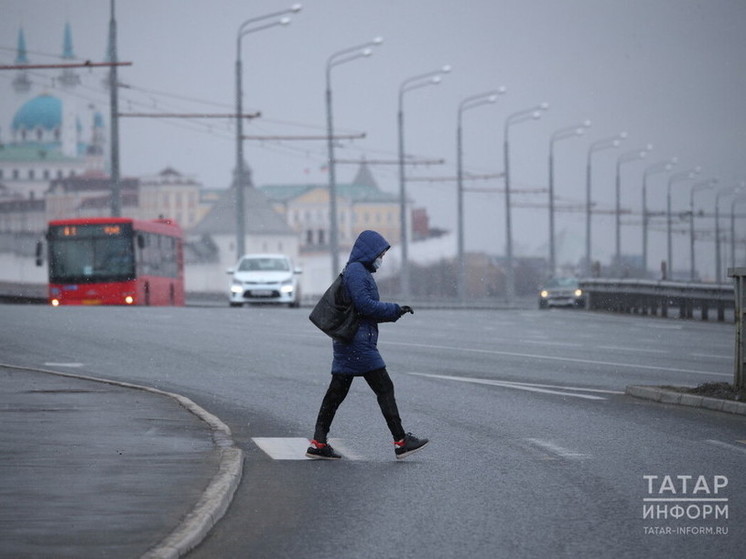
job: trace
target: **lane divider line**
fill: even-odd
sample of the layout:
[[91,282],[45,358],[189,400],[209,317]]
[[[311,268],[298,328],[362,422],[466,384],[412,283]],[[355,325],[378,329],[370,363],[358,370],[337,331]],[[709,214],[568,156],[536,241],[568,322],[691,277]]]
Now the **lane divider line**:
[[646,370],[663,371],[679,373],[687,373],[714,376],[732,377],[732,373],[720,373],[707,371],[684,369],[638,364],[611,362],[574,358],[529,354],[496,350],[493,350],[429,344],[421,344],[409,342],[401,342],[383,341],[379,343],[386,345],[394,345],[427,349],[441,349],[474,353],[478,353],[539,360],[568,362],[604,366],[610,366],[624,368],[630,368],[638,370]]
[[552,442],[547,440],[532,438],[527,438],[526,441],[550,453],[558,456],[562,458],[577,459],[590,458],[590,456],[586,454],[567,449]]
[[510,388],[532,392],[542,393],[573,397],[591,400],[605,400],[608,398],[586,394],[579,394],[567,391],[570,390],[578,390],[623,394],[623,392],[603,391],[596,389],[581,389],[561,387],[555,387],[560,390],[553,390],[541,387],[551,385],[535,385],[524,383],[486,379],[462,377],[411,372],[407,374],[432,378],[487,385]]
[[710,439],[705,441],[706,442],[719,447],[729,450],[738,452],[746,455],[746,447],[741,447],[727,443],[717,440]]

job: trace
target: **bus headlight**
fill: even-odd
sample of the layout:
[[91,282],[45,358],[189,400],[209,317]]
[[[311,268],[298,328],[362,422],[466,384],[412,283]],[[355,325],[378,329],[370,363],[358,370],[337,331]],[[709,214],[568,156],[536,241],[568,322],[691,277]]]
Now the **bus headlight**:
[[57,299],[51,299],[50,304],[54,307],[56,307],[60,305],[60,301]]
[[134,297],[130,295],[127,295],[124,300],[125,304],[126,304],[130,305],[134,303]]
[[578,297],[582,296],[583,293],[581,289],[576,289],[574,293],[576,297]]
[[550,293],[546,290],[542,290],[540,293],[540,296],[543,298],[547,298],[549,294]]

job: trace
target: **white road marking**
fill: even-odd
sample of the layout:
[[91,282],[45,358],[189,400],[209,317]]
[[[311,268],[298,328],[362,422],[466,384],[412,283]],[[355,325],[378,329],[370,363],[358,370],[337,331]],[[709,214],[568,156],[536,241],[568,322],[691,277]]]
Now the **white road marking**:
[[670,354],[671,352],[667,350],[644,349],[628,347],[614,346],[598,346],[599,349],[605,349],[619,351],[629,351],[637,353],[665,354]]
[[715,440],[706,440],[706,442],[719,447],[734,451],[741,453],[746,454],[746,446],[743,447],[730,444],[721,441]]
[[54,367],[58,367],[77,368],[85,366],[83,363],[73,362],[62,363],[54,362],[46,362],[43,366]]
[[305,438],[282,438],[254,437],[252,439],[257,446],[273,459],[278,460],[306,460],[305,452],[309,445],[309,440]]
[[433,378],[458,381],[463,382],[496,386],[534,392],[560,395],[592,400],[605,400],[605,397],[596,396],[588,394],[577,394],[570,391],[596,392],[612,394],[622,394],[622,392],[604,390],[548,385],[525,383],[487,379],[473,378],[412,372],[408,374]]
[[[256,437],[251,438],[258,447],[274,460],[309,460],[305,453],[310,443],[309,439],[301,437]],[[346,447],[344,441],[337,439],[329,439],[329,442],[337,452],[343,456],[343,459],[352,460],[361,460],[361,457]]]
[[520,353],[496,350],[469,348],[429,344],[420,344],[408,342],[397,342],[385,341],[379,343],[386,344],[429,349],[439,349],[514,357],[518,357],[524,359],[533,359],[551,361],[556,361],[578,363],[602,366],[609,366],[639,370],[648,370],[698,374],[712,376],[732,377],[732,373],[719,373],[708,371],[685,369],[638,364],[611,362],[574,358]]
[[565,342],[555,341],[549,341],[545,339],[524,339],[522,343],[533,344],[550,346],[563,347],[576,347],[578,348],[583,347],[583,344]]
[[539,447],[543,450],[563,458],[579,459],[582,458],[589,458],[590,456],[586,454],[567,449],[547,440],[531,438],[525,439],[532,444]]
[[695,357],[701,357],[709,359],[733,360],[733,355],[723,355],[707,354],[697,353],[693,353],[689,355],[691,355]]

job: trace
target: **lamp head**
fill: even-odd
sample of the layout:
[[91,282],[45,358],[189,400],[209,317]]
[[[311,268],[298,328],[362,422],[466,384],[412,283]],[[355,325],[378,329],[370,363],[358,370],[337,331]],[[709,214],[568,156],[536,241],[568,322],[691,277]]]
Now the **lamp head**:
[[586,128],[590,128],[592,124],[592,121],[589,119],[587,119],[583,121],[582,125]]
[[625,131],[623,131],[618,134],[618,136],[619,140],[623,140],[627,138],[628,137],[628,133]]
[[302,4],[298,3],[294,4],[293,4],[290,9],[293,12],[297,12],[301,11],[302,7]]
[[372,42],[375,45],[379,45],[383,43],[383,38],[379,36],[377,37],[375,37]]
[[452,68],[451,65],[445,65],[441,68],[441,72],[445,74],[448,73],[450,73]]
[[431,83],[435,85],[439,84],[442,80],[441,76],[435,76],[431,78]]
[[549,103],[545,102],[543,102],[539,105],[539,109],[542,111],[544,111],[548,110],[549,106]]
[[372,55],[372,49],[368,48],[366,48],[361,51],[361,55],[367,57]]
[[500,86],[497,91],[497,93],[501,95],[506,93],[507,91],[507,87],[505,86]]
[[284,17],[279,20],[279,24],[283,25],[287,25],[290,23],[291,19],[288,17]]

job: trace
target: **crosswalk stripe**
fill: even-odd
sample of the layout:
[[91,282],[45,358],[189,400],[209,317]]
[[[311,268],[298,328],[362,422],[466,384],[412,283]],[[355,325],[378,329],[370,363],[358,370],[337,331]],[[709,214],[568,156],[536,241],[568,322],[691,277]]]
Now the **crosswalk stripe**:
[[254,437],[253,440],[256,445],[268,455],[275,460],[306,460],[305,452],[309,445],[309,440],[305,438],[282,438],[260,437]]
[[[305,453],[310,443],[309,439],[301,437],[254,437],[252,439],[255,444],[270,457],[275,460],[309,460]],[[343,440],[331,438],[329,442],[338,453],[346,460],[363,460],[364,458],[348,447]]]

